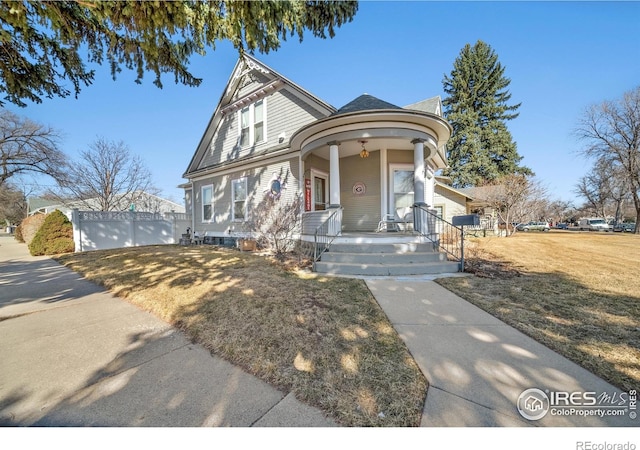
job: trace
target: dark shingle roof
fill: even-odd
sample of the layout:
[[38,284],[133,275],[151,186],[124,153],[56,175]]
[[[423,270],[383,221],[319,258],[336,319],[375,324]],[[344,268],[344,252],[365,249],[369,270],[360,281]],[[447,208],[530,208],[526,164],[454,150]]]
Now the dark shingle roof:
[[342,114],[360,111],[383,109],[404,109],[400,107],[384,101],[368,94],[363,94],[339,109],[339,110],[332,114],[332,116]]

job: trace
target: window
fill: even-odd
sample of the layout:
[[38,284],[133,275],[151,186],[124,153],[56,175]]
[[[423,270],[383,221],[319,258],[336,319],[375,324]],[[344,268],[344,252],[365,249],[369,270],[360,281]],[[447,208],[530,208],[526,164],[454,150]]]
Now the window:
[[254,143],[264,142],[264,101],[260,100],[254,104]]
[[405,207],[410,207],[414,201],[414,174],[413,170],[405,170],[397,169],[393,171],[393,208],[395,209]]
[[241,178],[232,181],[232,221],[246,221],[247,217],[247,178]]
[[252,145],[266,141],[266,99],[262,99],[253,104],[241,109],[239,115],[240,129],[239,144],[243,147]]
[[202,222],[211,222],[213,219],[213,185],[209,185],[201,187],[202,211]]
[[250,139],[250,128],[249,123],[250,107],[246,107],[241,110],[240,115],[240,145],[245,146],[249,145]]

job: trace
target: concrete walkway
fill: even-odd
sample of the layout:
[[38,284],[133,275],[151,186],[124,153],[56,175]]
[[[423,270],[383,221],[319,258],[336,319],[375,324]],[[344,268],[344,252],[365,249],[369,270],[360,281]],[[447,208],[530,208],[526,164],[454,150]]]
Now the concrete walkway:
[[[626,393],[621,397],[621,391],[589,372],[428,279],[367,279],[367,285],[404,341],[428,380],[429,386],[421,424],[426,427],[545,426],[640,426],[640,419],[632,420],[629,415],[629,400]],[[625,416],[604,416],[558,415],[572,411],[570,407],[550,408],[545,416],[538,420],[526,420],[518,411],[518,399],[521,393],[529,388],[536,388],[548,394],[552,392],[592,392],[609,395],[610,400],[597,408],[572,406],[575,411],[618,411],[627,409]],[[592,402],[587,398],[584,403]]]
[[298,402],[292,394],[287,395],[211,354],[201,346],[192,344],[184,335],[164,322],[113,296],[47,257],[30,257],[26,245],[17,243],[12,236],[0,235],[0,426],[110,426],[193,427],[208,426],[327,427],[336,425],[318,410]]

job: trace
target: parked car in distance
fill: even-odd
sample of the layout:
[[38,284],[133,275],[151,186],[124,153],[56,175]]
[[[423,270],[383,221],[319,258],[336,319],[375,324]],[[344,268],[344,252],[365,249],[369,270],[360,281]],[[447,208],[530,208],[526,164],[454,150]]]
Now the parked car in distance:
[[633,232],[635,229],[635,223],[619,223],[613,227],[613,231],[616,232]]
[[585,218],[580,220],[578,226],[579,230],[582,231],[586,230],[589,231],[607,231],[605,232],[611,231],[611,228],[604,219],[598,218]]
[[536,230],[537,231],[549,231],[550,227],[548,223],[546,222],[535,222],[534,221],[520,224],[515,228],[519,231],[526,231],[524,232]]
[[568,224],[566,223],[557,223],[555,227],[557,229],[564,229],[564,230],[568,229]]

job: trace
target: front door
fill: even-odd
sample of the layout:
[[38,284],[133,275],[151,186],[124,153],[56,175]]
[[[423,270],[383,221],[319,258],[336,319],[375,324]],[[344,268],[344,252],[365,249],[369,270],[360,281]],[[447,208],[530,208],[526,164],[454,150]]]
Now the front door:
[[313,171],[312,174],[312,186],[313,210],[316,211],[325,210],[326,208],[328,197],[328,184],[327,182],[328,176],[325,174]]
[[412,165],[393,165],[390,167],[389,212],[391,214],[395,214],[398,209],[401,208],[411,207],[414,202],[414,170]]

